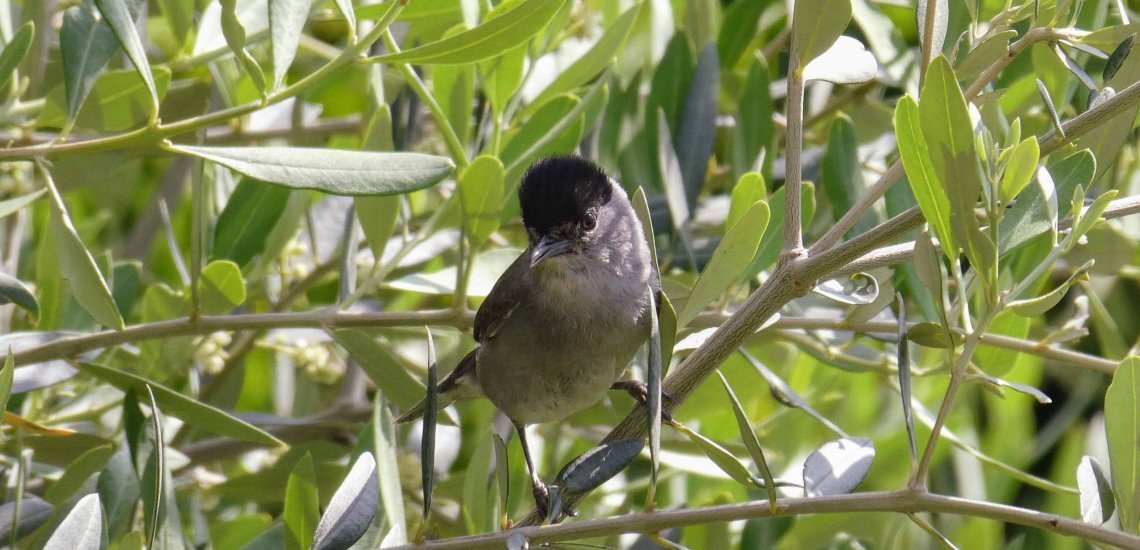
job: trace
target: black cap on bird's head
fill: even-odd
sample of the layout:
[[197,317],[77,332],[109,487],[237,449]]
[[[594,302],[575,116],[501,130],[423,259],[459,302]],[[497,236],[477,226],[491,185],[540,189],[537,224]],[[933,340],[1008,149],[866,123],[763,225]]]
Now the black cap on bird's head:
[[597,226],[599,210],[610,201],[614,188],[604,171],[593,163],[583,158],[571,156],[559,156],[542,158],[531,166],[523,177],[519,190],[519,197],[523,221],[527,229],[532,247],[531,267],[543,260],[576,250],[575,245],[587,238]]

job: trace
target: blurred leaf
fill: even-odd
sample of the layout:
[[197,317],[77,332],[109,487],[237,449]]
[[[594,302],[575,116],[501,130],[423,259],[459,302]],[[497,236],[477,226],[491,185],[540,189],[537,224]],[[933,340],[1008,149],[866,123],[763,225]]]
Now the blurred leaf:
[[17,540],[31,533],[47,522],[51,517],[54,510],[53,506],[33,495],[25,495],[19,503],[18,518],[16,516],[16,504],[13,500],[0,505],[0,544],[15,546],[9,534],[15,533]]
[[20,196],[15,198],[0,201],[0,218],[6,217],[30,204],[48,191],[42,188],[37,190]]
[[74,435],[76,431],[65,428],[54,428],[40,424],[8,411],[3,411],[3,422],[11,426],[36,434],[55,437],[64,437]]
[[[827,195],[831,207],[833,220],[838,221],[866,191],[863,174],[863,168],[857,153],[858,146],[854,123],[847,116],[839,115],[832,124],[820,169],[820,185]],[[847,239],[863,233],[875,225],[875,218],[865,214],[846,234]]]
[[809,498],[846,494],[850,493],[863,481],[871,467],[876,452],[870,439],[862,438],[842,438],[828,442],[810,454],[804,463],[803,474],[805,496]]
[[126,372],[93,363],[82,362],[77,364],[81,370],[106,382],[126,392],[141,392],[148,384],[153,391],[157,401],[168,413],[201,430],[245,441],[267,445],[285,445],[280,440],[264,431],[199,400],[190,398],[167,387]]
[[944,349],[955,347],[961,343],[957,333],[949,332],[954,338],[953,343],[949,340],[947,328],[935,323],[925,322],[919,323],[909,328],[907,338],[918,345],[930,348]]
[[772,149],[773,124],[772,120],[773,106],[770,90],[768,67],[762,57],[757,57],[749,70],[741,91],[741,98],[748,98],[739,102],[739,110],[732,138],[732,164],[734,177],[741,178],[748,172],[763,169],[759,164],[759,156],[763,150],[769,166],[775,153]]
[[494,452],[492,439],[489,435],[479,437],[473,452],[464,473],[462,501],[462,512],[468,533],[475,534],[488,532],[488,526],[493,529],[494,505],[489,497],[492,480],[490,476],[491,460]]
[[600,445],[580,455],[569,462],[556,476],[554,484],[564,487],[572,493],[580,494],[592,491],[619,473],[637,457],[644,448],[645,444],[641,439],[623,439]]
[[[150,94],[152,103],[151,120],[155,120],[159,110],[159,96],[142,41],[139,36],[135,24],[136,15],[142,11],[142,3],[137,0],[94,0],[104,20],[108,23],[126,54],[146,86]],[[101,51],[101,45],[95,46]]]
[[[148,89],[138,78],[134,70],[116,69],[99,74],[75,117],[71,118],[66,114],[66,104],[65,91],[62,86],[55,86],[46,94],[44,107],[35,123],[37,127],[46,128],[77,126],[81,128],[106,132],[131,130],[146,122],[150,116],[151,100]],[[160,99],[164,98],[168,90],[172,72],[163,67],[155,67],[153,74]]]
[[499,495],[500,526],[507,521],[509,506],[509,500],[510,474],[508,449],[504,440],[497,434],[492,434],[494,445],[494,456]]
[[799,65],[796,70],[802,70],[813,60],[832,46],[845,29],[850,21],[852,12],[849,0],[802,0],[795,3],[793,19],[793,43],[798,53]]
[[290,190],[254,180],[243,178],[230,196],[216,223],[212,253],[213,258],[219,260],[230,260],[234,263],[243,266],[247,265],[264,249],[267,237],[280,218],[286,207],[290,194]]
[[476,158],[458,177],[458,186],[460,201],[464,215],[464,224],[473,251],[479,249],[499,226],[501,207],[504,201],[505,181],[503,165],[497,158],[483,155]]
[[[716,47],[722,68],[729,69],[735,66],[748,51],[757,32],[761,16],[768,3],[760,1],[738,1],[730,4],[725,11],[721,27],[717,37]],[[746,95],[741,97],[750,97]]]
[[1074,272],[1060,285],[1043,295],[1037,297],[1017,300],[1007,305],[1011,310],[1024,317],[1036,317],[1044,314],[1058,304],[1065,295],[1070,287],[1080,281],[1086,280],[1088,271],[1093,265],[1093,260],[1089,260]]
[[1074,243],[1086,235],[1087,235],[1100,220],[1102,215],[1108,207],[1117,194],[1118,190],[1109,190],[1099,196],[1087,207],[1080,212],[1077,218],[1078,212],[1074,210],[1073,214],[1076,220],[1071,232],[1072,243]]
[[[527,59],[527,46],[523,44],[515,48],[507,51],[499,56],[480,62],[479,67],[482,75],[483,87],[494,113],[502,113],[507,107],[508,103],[523,83],[524,71]],[[469,102],[465,106],[469,107]]]
[[901,293],[896,293],[898,332],[897,357],[898,379],[905,425],[907,432],[912,468],[918,463],[918,453],[912,406],[911,363],[910,358],[908,336],[908,325],[906,319],[906,310],[905,301]]
[[371,452],[365,452],[358,458],[345,478],[334,494],[318,524],[313,538],[312,547],[318,550],[343,550],[349,548],[363,535],[370,525],[378,507],[379,491],[376,462]]
[[390,528],[388,537],[393,544],[401,544],[407,541],[407,531],[404,508],[404,503],[398,466],[398,452],[400,445],[396,438],[395,423],[382,392],[376,392],[373,402],[373,426],[376,451],[377,474],[381,506],[379,512],[384,515],[385,522]]
[[[749,279],[753,278],[763,269],[770,267],[776,262],[782,242],[784,229],[784,209],[786,198],[786,189],[782,186],[772,193],[768,202],[771,211],[770,220],[768,225],[773,231],[767,231],[762,240],[756,257],[746,273]],[[815,187],[811,182],[804,182],[801,187],[801,213],[802,224],[805,230],[812,222],[816,210]]]
[[103,509],[97,492],[87,495],[80,499],[56,529],[45,544],[44,550],[97,550],[107,547],[106,531],[103,524]]
[[[246,50],[247,32],[237,13],[237,0],[219,0],[221,7],[221,30],[227,44],[245,72],[254,84],[262,98],[266,98],[267,86],[262,69],[254,57]],[[280,38],[280,30],[276,30],[275,34]],[[277,55],[275,50],[274,54],[275,60]]]
[[27,21],[18,29],[13,37],[7,43],[0,54],[0,87],[7,85],[14,72],[26,56],[31,46],[34,36],[35,24],[31,21]]
[[1107,437],[1112,476],[1121,528],[1128,533],[1140,533],[1140,396],[1140,357],[1130,356],[1121,362],[1113,376],[1112,381],[1105,395],[1105,432]]
[[333,332],[334,339],[357,361],[368,376],[384,394],[386,398],[391,400],[402,409],[406,410],[416,403],[424,391],[424,387],[408,373],[388,346],[382,346],[368,334],[356,329],[341,329]]
[[[437,65],[432,67],[431,76],[432,93],[444,115],[459,139],[465,141],[470,138],[472,123],[472,106],[476,91],[476,74],[475,67],[469,65]],[[485,88],[488,83],[484,82]]]
[[738,351],[757,371],[767,383],[774,398],[781,403],[788,407],[799,408],[826,426],[831,430],[844,438],[848,438],[846,432],[840,427],[817,411],[789,385],[757,359],[742,348]]
[[200,286],[199,294],[202,312],[208,315],[218,315],[227,313],[246,302],[246,292],[245,283],[239,266],[233,262],[225,260],[216,260],[208,264],[203,268],[201,277],[197,280]]
[[[484,297],[488,295],[499,278],[518,257],[522,251],[512,248],[493,248],[478,254],[468,275],[468,297]],[[389,282],[391,288],[427,294],[450,295],[455,293],[456,268],[452,266],[431,273],[421,274],[411,274]]]
[[[955,67],[955,74],[962,79],[973,79],[984,70],[989,67],[1000,58],[1008,54],[1009,41],[1017,36],[1017,32],[1011,29],[992,34],[981,43],[971,49],[964,59]],[[942,5],[948,5],[948,2],[941,2]]]
[[660,304],[658,308],[658,319],[659,331],[661,335],[662,365],[662,377],[666,375],[669,368],[676,344],[678,329],[677,316],[674,308],[666,293],[660,292]]
[[950,220],[950,202],[942,188],[941,180],[935,170],[919,119],[920,117],[919,104],[908,95],[900,99],[896,105],[895,120],[896,135],[900,154],[912,192],[927,222],[938,239],[944,252],[952,258],[957,254],[957,246]]
[[305,23],[308,18],[311,0],[269,0],[268,15],[270,24],[271,38],[270,42],[273,62],[273,89],[282,86],[289,68],[293,61]]
[[389,239],[395,231],[400,214],[400,198],[396,196],[359,196],[353,198],[357,218],[361,226],[362,230],[375,258],[382,258]]
[[[540,157],[545,155],[570,153],[576,148],[581,138],[583,114],[584,110],[583,101],[570,93],[548,101],[524,122],[517,133],[513,134],[504,146],[499,156],[506,168],[504,200],[511,198],[525,169]],[[560,126],[565,126],[562,130],[554,131]]]
[[1076,472],[1077,485],[1080,492],[1080,513],[1083,521],[1094,525],[1100,525],[1108,521],[1115,510],[1114,494],[1110,483],[1098,462],[1095,458],[1087,455],[1082,457]]
[[65,468],[61,477],[43,494],[46,500],[57,506],[63,505],[82,488],[89,478],[98,473],[105,467],[112,456],[114,449],[110,446],[99,446],[86,451],[81,454]]
[[402,194],[432,186],[451,174],[454,166],[449,158],[413,153],[372,152],[292,147],[204,147],[179,145],[169,147],[173,151],[202,158],[224,165],[237,172],[265,182],[296,189],[312,189],[338,195],[381,195]]
[[34,295],[22,282],[4,273],[0,272],[0,304],[14,303],[22,308],[34,316],[38,316],[39,312],[38,304]]
[[776,483],[764,456],[761,446],[737,397],[721,371],[718,368],[717,373],[728,396],[733,408],[735,418],[744,443],[751,457],[761,473],[769,503],[769,511],[774,514],[777,508],[777,502]]
[[1038,79],[1036,81],[1039,94],[1052,122],[1054,129],[1061,138],[1064,138],[1064,127],[1053,101],[1050,92],[1045,84],[1042,80]]
[[531,101],[532,106],[541,106],[550,99],[584,85],[612,64],[615,55],[627,39],[641,9],[647,9],[648,3],[643,2],[633,6],[627,10],[605,30],[605,32],[597,42],[571,65],[560,72],[556,78]]
[[838,84],[856,84],[870,81],[876,76],[878,69],[878,64],[874,56],[859,40],[845,36],[840,36],[833,45],[809,63],[803,70],[804,81],[821,80]]
[[760,485],[745,465],[738,460],[731,452],[715,442],[681,424],[677,423],[672,426],[687,436],[711,460],[725,473],[734,480],[743,485],[750,486],[756,486]]
[[105,508],[110,539],[118,539],[121,534],[129,530],[134,518],[140,496],[139,479],[131,463],[130,450],[126,444],[117,449],[99,475],[96,487]]
[[917,277],[924,287],[937,295],[942,293],[942,275],[939,252],[935,248],[928,232],[924,230],[915,241],[914,254],[914,264]]
[[2,369],[0,369],[0,411],[6,411],[13,389],[15,365],[11,348],[9,348]]
[[285,527],[285,548],[292,550],[306,550],[312,546],[314,532],[320,517],[316,475],[311,454],[307,453],[298,461],[288,479],[284,507],[282,516]]
[[525,0],[513,5],[510,9],[476,27],[441,40],[395,53],[380,56],[373,60],[383,63],[401,62],[419,64],[463,64],[494,57],[525,43],[532,37],[546,27],[567,0]]
[[770,216],[768,205],[762,201],[757,201],[732,228],[728,230],[724,238],[717,247],[697,282],[677,319],[678,326],[684,327],[736,281],[740,280],[755,255],[768,224]]
[[[716,123],[720,77],[720,66],[715,45],[710,43],[705,45],[698,54],[696,67],[676,131],[676,136],[673,142],[688,205],[695,205],[704,184],[709,162],[716,136]],[[669,127],[658,120],[659,132]]]

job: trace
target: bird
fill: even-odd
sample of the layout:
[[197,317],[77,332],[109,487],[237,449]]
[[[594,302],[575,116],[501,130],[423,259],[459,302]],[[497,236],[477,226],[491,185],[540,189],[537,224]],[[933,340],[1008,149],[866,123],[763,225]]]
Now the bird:
[[[510,420],[518,435],[531,479],[536,508],[545,517],[549,509],[549,491],[535,470],[526,435],[525,426],[561,420],[600,401],[609,389],[624,390],[644,405],[647,394],[644,382],[620,379],[640,347],[650,338],[652,305],[660,290],[657,270],[641,224],[624,189],[593,162],[577,156],[552,156],[539,159],[523,174],[517,193],[529,245],[500,277],[478,309],[473,324],[474,347],[438,385],[437,410],[458,400],[484,395]],[[409,422],[424,415],[423,400],[396,418],[397,423]]]

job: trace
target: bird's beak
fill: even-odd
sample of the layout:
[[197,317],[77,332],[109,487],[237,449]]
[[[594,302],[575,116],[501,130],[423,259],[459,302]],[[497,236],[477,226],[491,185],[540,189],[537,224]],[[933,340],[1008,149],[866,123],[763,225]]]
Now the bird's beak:
[[534,247],[531,254],[530,266],[533,268],[541,262],[547,259],[570,252],[571,248],[571,242],[567,240],[563,240],[548,236],[544,236],[540,240]]

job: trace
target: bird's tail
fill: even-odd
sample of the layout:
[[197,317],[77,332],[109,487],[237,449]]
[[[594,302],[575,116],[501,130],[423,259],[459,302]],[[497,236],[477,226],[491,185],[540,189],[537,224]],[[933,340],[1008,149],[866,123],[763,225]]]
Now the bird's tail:
[[[437,385],[437,411],[446,407],[458,400],[482,394],[475,374],[476,356],[476,350],[472,350],[463,358],[455,369]],[[425,400],[421,400],[397,417],[394,422],[399,424],[413,421],[423,416],[425,411]]]

